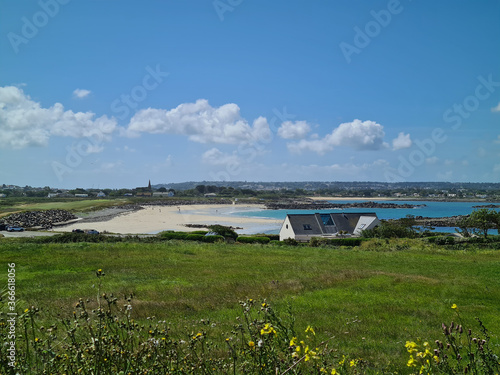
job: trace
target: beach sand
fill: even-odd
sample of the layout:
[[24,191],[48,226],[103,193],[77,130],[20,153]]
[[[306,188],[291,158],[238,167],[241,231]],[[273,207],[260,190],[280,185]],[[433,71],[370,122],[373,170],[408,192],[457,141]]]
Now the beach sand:
[[144,209],[118,215],[106,221],[88,222],[78,222],[70,225],[54,228],[54,231],[71,231],[78,228],[83,230],[94,229],[100,232],[106,231],[111,233],[130,234],[154,234],[165,230],[190,231],[205,229],[185,227],[186,224],[195,224],[212,225],[216,224],[241,228],[235,230],[240,234],[252,234],[272,231],[277,232],[281,228],[282,220],[236,216],[235,212],[264,210],[264,206],[252,205],[190,205],[188,206],[144,206]]

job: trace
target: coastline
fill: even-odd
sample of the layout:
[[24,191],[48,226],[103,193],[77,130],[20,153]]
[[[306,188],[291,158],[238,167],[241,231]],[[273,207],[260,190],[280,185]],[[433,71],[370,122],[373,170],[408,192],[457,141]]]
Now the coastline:
[[100,217],[83,219],[76,223],[55,228],[54,231],[68,232],[77,229],[87,230],[94,229],[100,232],[127,234],[154,234],[165,230],[184,231],[195,231],[201,229],[197,227],[189,227],[185,224],[204,225],[221,225],[234,227],[239,234],[252,234],[278,230],[281,226],[283,220],[237,216],[232,214],[238,212],[265,209],[264,205],[249,205],[212,204],[208,205],[162,206],[151,206],[145,205],[140,209],[113,215],[105,213]]

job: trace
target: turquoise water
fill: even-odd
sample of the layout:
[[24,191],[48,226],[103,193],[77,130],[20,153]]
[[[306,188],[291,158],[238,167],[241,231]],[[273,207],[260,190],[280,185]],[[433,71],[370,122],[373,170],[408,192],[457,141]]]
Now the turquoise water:
[[[489,203],[469,202],[447,202],[425,201],[401,201],[379,201],[382,203],[392,203],[401,204],[424,205],[426,206],[409,209],[400,208],[392,209],[372,208],[374,209],[360,208],[348,208],[341,210],[335,210],[331,209],[323,210],[259,210],[234,213],[235,215],[249,217],[268,218],[284,220],[287,214],[303,214],[319,212],[375,212],[380,219],[398,219],[410,215],[428,217],[445,217],[470,214],[474,210],[473,206],[487,205]],[[364,201],[358,200],[348,200],[338,201],[332,200],[331,203],[359,203]],[[436,228],[436,232],[454,232],[454,228],[447,227],[445,228]],[[366,202],[371,201],[367,198]]]

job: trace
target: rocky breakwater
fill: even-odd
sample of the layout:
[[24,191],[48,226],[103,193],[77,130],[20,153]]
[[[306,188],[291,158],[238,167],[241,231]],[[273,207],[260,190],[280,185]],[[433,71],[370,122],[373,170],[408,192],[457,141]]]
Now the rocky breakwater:
[[364,208],[368,209],[383,208],[392,209],[396,208],[409,209],[427,206],[424,204],[415,205],[406,203],[402,204],[383,202],[376,202],[370,201],[364,202],[342,203],[333,203],[326,201],[296,201],[291,200],[287,201],[282,201],[266,203],[266,208],[274,210],[285,209],[295,209],[314,210],[335,209]]
[[1,224],[20,226],[24,228],[39,229],[48,229],[56,225],[66,224],[78,219],[75,215],[68,211],[53,209],[52,210],[38,211],[31,211],[16,213],[10,215],[0,220]]

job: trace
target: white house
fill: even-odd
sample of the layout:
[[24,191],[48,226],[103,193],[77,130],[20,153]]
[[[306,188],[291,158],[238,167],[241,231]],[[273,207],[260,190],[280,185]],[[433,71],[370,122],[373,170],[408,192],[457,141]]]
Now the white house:
[[340,235],[353,236],[359,236],[362,230],[372,229],[381,222],[377,217],[376,213],[317,213],[313,214],[290,214],[285,218],[280,231],[280,242],[289,237],[301,242],[308,242],[312,237],[334,238]]

